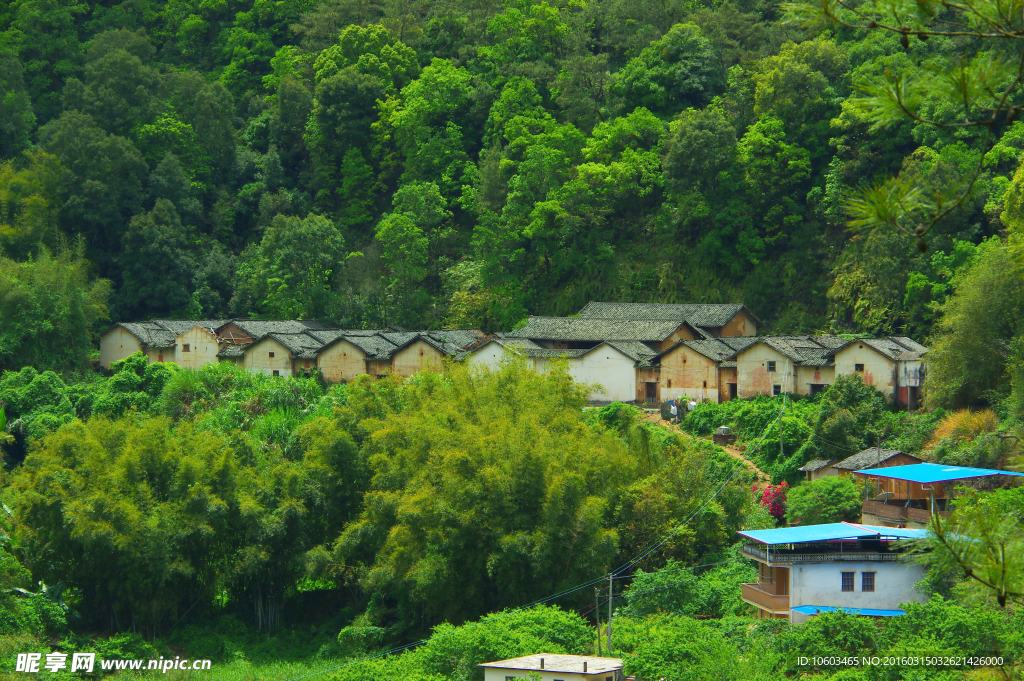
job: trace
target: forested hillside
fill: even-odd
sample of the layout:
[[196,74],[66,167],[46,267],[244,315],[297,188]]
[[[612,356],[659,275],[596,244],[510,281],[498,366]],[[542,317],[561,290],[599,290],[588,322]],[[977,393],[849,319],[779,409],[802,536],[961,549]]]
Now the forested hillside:
[[[848,233],[846,203],[850,188],[896,172],[921,187],[959,185],[981,161],[981,129],[939,128],[907,118],[882,135],[869,134],[870,116],[851,99],[855,85],[891,69],[926,74],[980,48],[973,37],[916,39],[904,50],[896,34],[853,29],[821,34],[802,31],[769,2],[534,1],[355,1],[76,2],[72,0],[16,0],[0,9],[0,232],[4,304],[28,300],[42,312],[22,315],[9,343],[17,346],[46,317],[44,248],[81,274],[72,291],[92,302],[74,323],[173,315],[209,318],[230,315],[320,318],[348,327],[386,325],[509,328],[528,314],[572,314],[589,300],[744,302],[776,332],[826,329],[925,336],[977,245],[1017,218],[1002,205],[1024,141],[1022,124],[999,130],[970,198],[932,230],[927,254],[897,230]],[[939,94],[922,104],[932,118],[955,118],[955,108]]]

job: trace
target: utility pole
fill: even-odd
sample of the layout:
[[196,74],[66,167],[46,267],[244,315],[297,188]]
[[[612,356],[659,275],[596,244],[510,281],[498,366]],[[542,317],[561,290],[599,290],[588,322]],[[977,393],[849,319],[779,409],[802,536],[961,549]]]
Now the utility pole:
[[613,598],[613,575],[609,573],[609,589],[608,610],[607,633],[607,650],[609,657],[612,653],[613,648],[612,645],[612,620]]
[[602,657],[601,650],[600,620],[599,594],[600,589],[595,586],[595,615],[597,623],[597,656]]

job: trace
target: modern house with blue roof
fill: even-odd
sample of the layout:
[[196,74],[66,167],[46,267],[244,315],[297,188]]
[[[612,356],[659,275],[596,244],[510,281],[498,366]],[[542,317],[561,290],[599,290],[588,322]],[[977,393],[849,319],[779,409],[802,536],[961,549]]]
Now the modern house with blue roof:
[[926,530],[878,527],[849,523],[824,524],[738,532],[748,540],[742,549],[742,554],[758,562],[759,576],[758,582],[741,584],[741,599],[756,607],[760,618],[784,618],[797,625],[819,613],[839,609],[862,616],[886,617],[904,614],[899,604],[914,601],[923,602],[924,597],[914,589],[925,575],[925,566],[901,560],[909,541],[926,537]]
[[1008,477],[1024,477],[1024,473],[927,463],[868,468],[853,471],[854,475],[875,483],[877,489],[883,491],[876,498],[863,501],[861,521],[866,524],[898,527],[913,526],[924,527],[928,525],[933,514],[948,515],[951,502],[951,494],[957,483],[962,482],[973,487],[981,487],[1005,483]]

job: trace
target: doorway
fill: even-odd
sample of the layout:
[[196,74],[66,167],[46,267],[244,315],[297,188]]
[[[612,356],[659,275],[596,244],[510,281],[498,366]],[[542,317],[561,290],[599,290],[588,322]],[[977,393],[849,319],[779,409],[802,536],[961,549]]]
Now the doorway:
[[729,391],[729,398],[730,400],[738,398],[738,391],[736,383],[728,383]]
[[657,382],[645,382],[645,403],[648,405],[654,405],[657,401]]

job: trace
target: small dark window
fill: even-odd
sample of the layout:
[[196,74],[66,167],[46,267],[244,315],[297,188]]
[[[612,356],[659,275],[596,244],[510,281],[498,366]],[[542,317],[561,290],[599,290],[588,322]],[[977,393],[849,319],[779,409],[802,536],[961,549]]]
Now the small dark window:
[[771,372],[775,372],[776,370],[776,361],[768,361],[767,364],[767,371]]
[[667,379],[667,388],[671,388],[672,387],[672,383],[671,379]]
[[271,351],[270,353],[269,351],[269,358],[273,358],[275,357],[275,353]]
[[703,388],[707,388],[707,380],[703,381]]
[[184,344],[182,350],[183,348],[183,352],[190,352],[190,344]]
[[854,592],[854,572],[842,572],[842,592]]
[[278,370],[273,370],[272,375],[275,376],[280,376],[280,371]]
[[855,372],[864,372],[864,364],[860,363],[856,363],[854,366]]
[[874,592],[875,588],[875,572],[862,572],[862,592]]
[[773,386],[773,396],[777,396],[781,395],[781,385],[777,384],[776,384],[774,385]]

